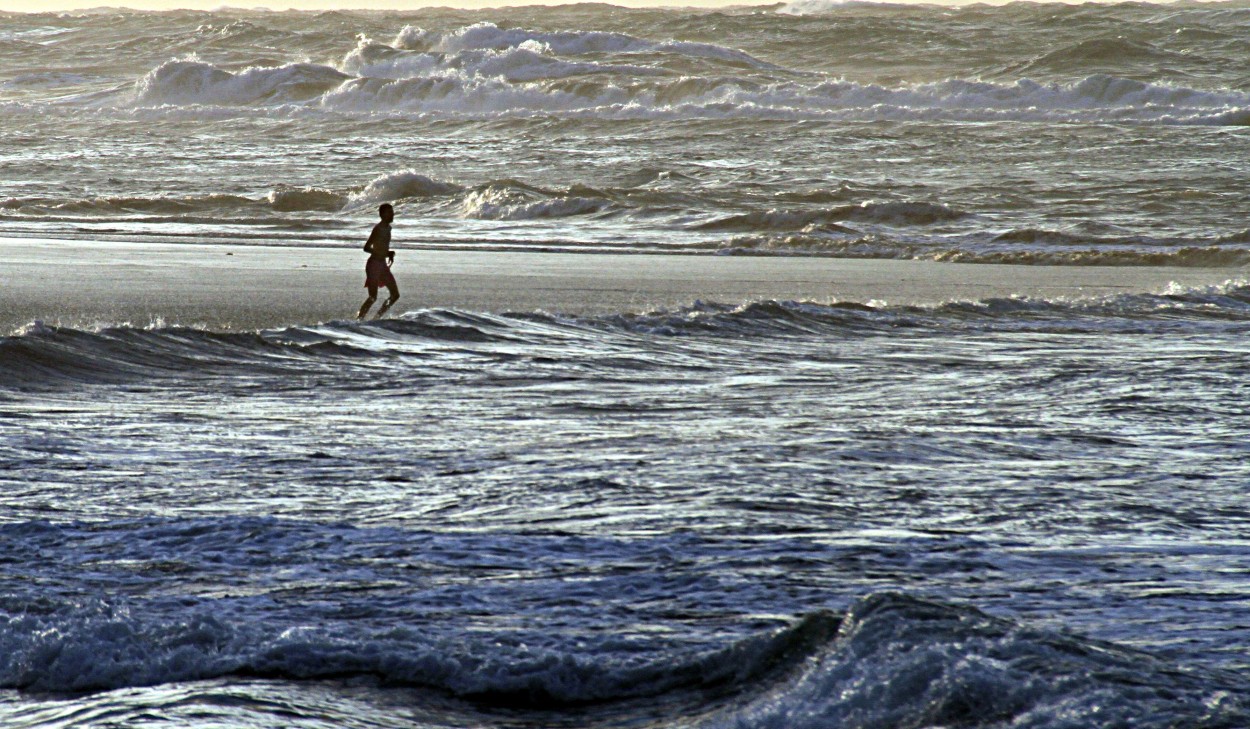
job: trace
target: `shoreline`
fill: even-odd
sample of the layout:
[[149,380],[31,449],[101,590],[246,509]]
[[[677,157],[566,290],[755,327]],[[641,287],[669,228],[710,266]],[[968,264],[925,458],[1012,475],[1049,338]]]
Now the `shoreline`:
[[[698,301],[736,304],[766,300],[920,305],[1014,297],[1079,299],[1131,293],[1163,293],[1171,283],[1191,288],[1216,285],[1250,276],[1250,268],[1036,265],[785,256],[728,256],[676,253],[595,253],[399,248],[394,269],[403,295],[391,313],[433,308],[503,313],[542,311],[556,314],[599,315],[682,308]],[[350,319],[364,299],[363,270],[365,255],[356,248],[15,238],[0,238],[0,333],[9,334],[33,322],[77,328],[122,325],[198,326],[216,330],[240,331]]]

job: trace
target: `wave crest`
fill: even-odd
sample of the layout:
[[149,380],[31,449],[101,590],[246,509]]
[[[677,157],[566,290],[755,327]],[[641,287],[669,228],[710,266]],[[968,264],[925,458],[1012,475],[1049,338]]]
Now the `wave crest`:
[[336,212],[342,209],[348,200],[348,196],[323,188],[305,186],[300,188],[286,187],[280,187],[269,192],[266,199],[274,210],[284,212],[319,211],[326,212]]
[[467,193],[459,205],[462,217],[491,220],[506,220],[513,221],[568,217],[598,213],[612,207],[612,203],[589,188],[574,188],[566,194],[552,193],[511,181],[490,183]]
[[544,32],[518,28],[502,29],[492,22],[481,22],[452,31],[427,31],[410,25],[402,29],[395,40],[395,48],[430,53],[458,53],[466,51],[492,50],[496,51],[519,48],[544,49],[558,55],[665,53],[698,58],[708,58],[746,67],[777,68],[738,50],[714,44],[678,41],[652,41],[622,33],[587,31]]
[[461,191],[462,187],[453,183],[437,180],[414,170],[406,170],[380,175],[369,182],[363,189],[351,195],[350,202],[354,205],[362,205],[377,204],[412,198],[426,198],[452,194]]
[[301,102],[316,98],[349,79],[347,75],[327,66],[309,63],[294,63],[276,67],[252,67],[235,74],[196,60],[175,60],[159,65],[135,84],[135,102],[140,105],[180,104],[242,106],[263,102],[272,103]]
[[[140,107],[268,107],[290,105],[310,111],[355,114],[424,114],[486,117],[583,114],[613,118],[714,118],[863,120],[1099,122],[1241,125],[1250,117],[1250,94],[1234,89],[1210,90],[1136,80],[1132,71],[1093,63],[1100,58],[1149,65],[1177,60],[1147,43],[1116,39],[1087,39],[1000,73],[1026,77],[1011,81],[953,79],[886,86],[779,67],[728,46],[677,40],[657,41],[623,33],[592,31],[541,31],[482,22],[447,31],[404,26],[390,46],[362,36],[336,67],[305,62],[235,71],[191,58],[164,62],[135,83],[132,102]],[[1048,78],[1063,64],[1087,72],[1102,68],[1107,72],[1045,84],[1029,77],[1031,69]],[[84,98],[92,110],[99,107],[93,96]]]
[[834,644],[805,665],[803,674],[741,711],[736,711],[726,725],[799,729],[834,726],[938,726],[973,725],[1053,726],[1057,725],[1166,727],[1186,725],[1235,725],[1247,721],[1250,708],[1236,696],[1236,683],[1225,677],[1182,672],[1157,657],[1106,643],[1050,633],[987,615],[972,607],[952,605],[896,593],[878,593],[856,602],[846,614]]
[[1161,294],[1129,294],[1095,299],[1055,300],[1016,298],[915,307],[866,306],[861,304],[764,301],[738,305],[699,303],[682,310],[594,317],[567,317],[545,314],[492,315],[440,310],[417,311],[378,323],[338,322],[255,333],[222,333],[190,328],[113,326],[91,331],[33,325],[0,340],[0,387],[23,389],[56,388],[69,385],[128,382],[138,379],[210,377],[244,372],[254,376],[304,374],[321,365],[336,373],[351,368],[355,362],[389,355],[402,356],[412,347],[506,343],[548,341],[553,335],[561,345],[582,338],[611,337],[618,333],[675,336],[691,335],[761,337],[817,334],[822,336],[893,330],[901,326],[931,328],[994,327],[1105,331],[1109,328],[1171,327],[1205,323],[1242,325],[1250,319],[1250,284],[1238,278],[1218,287],[1188,289],[1176,287]]
[[[57,693],[103,690],[233,676],[270,677],[293,681],[370,677],[384,684],[428,688],[491,709],[519,708],[553,710],[641,701],[656,704],[693,691],[700,716],[682,722],[701,727],[943,726],[997,722],[1047,726],[1057,722],[1143,726],[1240,725],[1250,718],[1236,677],[1177,669],[1161,658],[1108,643],[1039,630],[967,607],[898,593],[876,593],[857,600],[842,616],[816,610],[778,629],[760,632],[718,647],[633,652],[605,644],[598,650],[558,643],[530,647],[504,636],[439,633],[419,626],[326,618],[300,623],[274,615],[249,613],[244,603],[214,612],[212,599],[170,616],[144,603],[44,598],[39,608],[0,622],[0,687]],[[9,538],[40,543],[60,528],[19,525],[5,530]],[[281,525],[251,521],[252,534],[282,530]],[[199,526],[197,539],[208,538],[213,527]]]
[[[735,73],[673,73],[662,64],[614,63],[607,57],[561,57],[561,47],[584,47],[551,35],[490,27],[459,35],[409,33],[422,38],[407,45],[462,48],[453,52],[413,51],[381,45],[364,38],[337,68],[309,63],[249,68],[236,73],[196,60],[168,61],[135,83],[134,103],[141,107],[185,106],[236,107],[288,105],[350,114],[447,114],[485,117],[584,114],[624,118],[746,118],[775,119],[1087,122],[1156,122],[1177,124],[1242,125],[1250,114],[1250,94],[1236,91],[1207,91],[1099,74],[1064,84],[1043,84],[1027,79],[1006,83],[957,79],[892,87],[835,79],[795,78],[791,73],[771,78]],[[652,45],[652,50],[680,49],[682,54],[700,56],[706,51],[697,44]],[[727,62],[736,56],[723,49],[710,55]]]

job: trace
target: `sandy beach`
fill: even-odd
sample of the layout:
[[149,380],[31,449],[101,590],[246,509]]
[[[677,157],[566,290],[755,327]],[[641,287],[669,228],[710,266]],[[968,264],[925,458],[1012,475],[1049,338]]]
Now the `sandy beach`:
[[[1218,284],[1245,276],[1243,268],[1025,266],[794,257],[736,257],[693,255],[625,255],[399,249],[395,270],[403,296],[393,313],[426,308],[451,308],[475,311],[595,314],[673,309],[699,301],[731,303],[770,299],[860,303],[925,304],[1016,296],[1072,299],[1138,292],[1162,292],[1172,283],[1188,287]],[[363,254],[356,249],[83,241],[0,238],[0,325],[6,334],[32,322],[81,328],[112,324],[192,325],[227,330],[246,330],[351,318],[363,299]]]

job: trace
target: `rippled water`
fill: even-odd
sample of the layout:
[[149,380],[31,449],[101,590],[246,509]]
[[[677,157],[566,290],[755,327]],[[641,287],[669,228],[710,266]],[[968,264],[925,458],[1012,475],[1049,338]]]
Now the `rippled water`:
[[1246,179],[1250,13],[1244,3],[911,7],[809,1],[720,11],[632,10],[596,5],[486,11],[0,14],[0,235],[358,247],[380,201],[397,204],[396,247],[526,248],[1134,265],[1227,266],[1224,286],[1062,301],[1010,299],[916,307],[783,301],[701,303],[685,310],[600,316],[418,309],[375,323],[305,321],[286,329],[246,332],[102,324],[91,331],[31,324],[0,339],[0,724],[6,726],[453,727],[1247,727],[1250,627],[1247,378],[1250,373]]
[[[69,716],[144,725],[164,721],[264,727],[278,715],[298,724],[360,726],[898,726],[960,721],[977,726],[1235,726],[1243,724],[1250,514],[1245,501],[1250,294],[1236,287],[1068,304],[1011,300],[921,308],[762,304],[592,319],[429,311],[371,324],[337,323],[244,335],[181,329],[31,330],[3,341],[4,521],[0,683],[23,693],[0,694],[9,725],[53,725]],[[102,690],[74,700],[45,694]]]

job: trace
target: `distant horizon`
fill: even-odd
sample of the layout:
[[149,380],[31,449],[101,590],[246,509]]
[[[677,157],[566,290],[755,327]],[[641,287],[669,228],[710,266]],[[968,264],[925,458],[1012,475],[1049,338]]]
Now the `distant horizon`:
[[[576,0],[361,0],[349,6],[340,0],[291,0],[228,2],[220,0],[124,0],[120,2],[95,2],[80,0],[0,0],[0,12],[32,13],[124,10],[147,11],[274,11],[412,11],[436,8],[475,10],[516,7],[551,6],[578,4],[601,4],[632,8],[701,8],[762,7],[787,4],[785,0],[750,2],[734,0],[614,0],[607,2]],[[873,0],[847,0],[846,4],[921,5],[947,6],[988,5],[1005,5],[1014,2],[1032,2],[1036,4],[1083,4],[1087,2],[1110,4],[1129,0],[890,0],[878,3]],[[1171,4],[1184,0],[1158,0],[1158,4]]]
[[[495,8],[585,4],[585,0],[365,0],[348,5],[339,0],[255,0],[239,2],[216,0],[124,0],[120,2],[95,2],[76,0],[61,2],[54,0],[0,0],[0,12],[38,13],[55,12],[123,10],[158,11],[192,10],[197,11],[272,11],[277,12],[294,10],[323,11],[362,11],[385,10],[396,11],[441,8],[476,10]],[[776,2],[742,2],[738,0],[683,0],[677,3],[666,0],[613,0],[612,2],[590,3],[635,8],[660,7],[690,7],[694,8],[766,6],[784,4],[784,0]],[[947,3],[912,3],[905,1],[899,4],[953,4]],[[958,1],[954,4],[970,4]]]

